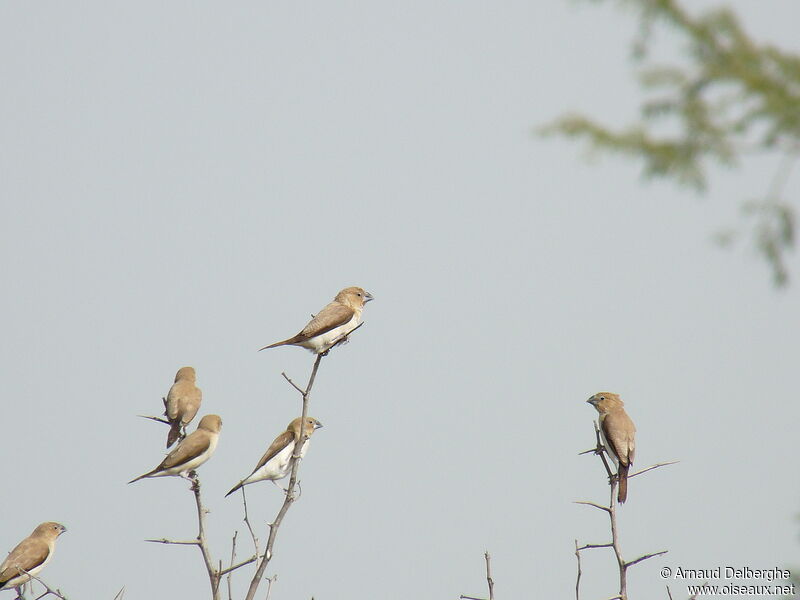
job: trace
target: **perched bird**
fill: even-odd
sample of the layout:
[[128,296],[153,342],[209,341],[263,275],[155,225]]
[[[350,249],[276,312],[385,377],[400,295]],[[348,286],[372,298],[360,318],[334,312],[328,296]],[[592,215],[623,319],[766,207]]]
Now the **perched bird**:
[[186,474],[204,464],[213,454],[216,448],[222,424],[221,418],[217,415],[210,414],[205,416],[201,419],[197,429],[182,440],[178,444],[155,469],[132,480],[128,484],[144,478],[176,475],[186,478]]
[[621,503],[625,503],[627,496],[627,480],[629,468],[633,464],[635,453],[635,428],[634,424],[624,409],[624,404],[617,394],[606,392],[599,392],[586,401],[595,407],[599,414],[599,426],[602,439],[607,453],[617,465],[619,486],[617,500]]
[[[291,459],[295,446],[301,435],[300,431],[301,417],[293,419],[285,431],[275,438],[250,475],[235,486],[225,495],[227,497],[245,485],[264,480],[270,480],[277,485],[276,481],[287,476],[291,469]],[[319,421],[307,416],[303,430],[303,436],[307,438],[300,450],[299,457],[303,457],[307,451],[311,436],[315,430],[323,426]]]
[[165,415],[170,423],[170,430],[167,438],[166,447],[168,448],[174,444],[188,425],[196,415],[202,401],[202,392],[196,385],[196,373],[194,368],[187,366],[178,370],[174,382],[169,391],[165,401]]
[[0,590],[15,588],[23,585],[40,572],[53,556],[56,538],[67,529],[57,522],[46,522],[37,526],[31,534],[17,545],[0,565]]
[[360,324],[362,311],[365,304],[373,299],[372,295],[359,287],[349,287],[339,291],[334,300],[317,313],[307,325],[297,335],[282,341],[260,348],[262,350],[284,345],[294,345],[303,347],[317,354],[324,353],[339,341],[343,339]]

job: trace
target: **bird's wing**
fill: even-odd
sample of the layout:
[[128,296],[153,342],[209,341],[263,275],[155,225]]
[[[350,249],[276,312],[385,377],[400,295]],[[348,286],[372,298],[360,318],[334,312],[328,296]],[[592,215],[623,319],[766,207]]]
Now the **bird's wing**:
[[[179,417],[181,412],[185,412],[195,406],[194,411],[195,415],[199,408],[201,397],[201,392],[192,381],[180,380],[171,387],[167,395],[166,414],[170,421],[174,421]],[[187,422],[192,419],[182,419]]]
[[257,471],[273,458],[289,444],[293,441],[294,437],[293,433],[290,430],[285,431],[274,440],[260,460],[254,469],[253,472]]
[[49,554],[49,546],[44,540],[30,537],[24,540],[14,548],[0,566],[0,585],[9,580],[21,574],[17,569],[18,566],[26,571],[30,571],[43,563],[47,558]]
[[198,430],[188,435],[175,449],[170,452],[162,462],[154,471],[158,471],[171,468],[185,463],[198,456],[208,449],[210,444],[210,437],[206,431]]
[[345,324],[351,320],[355,313],[353,309],[337,302],[332,302],[320,311],[306,326],[296,337],[301,337],[308,339],[321,335],[338,327]]
[[601,426],[603,433],[613,452],[621,463],[626,466],[633,462],[634,452],[634,436],[635,428],[632,421],[624,411],[613,411],[608,413],[602,421]]

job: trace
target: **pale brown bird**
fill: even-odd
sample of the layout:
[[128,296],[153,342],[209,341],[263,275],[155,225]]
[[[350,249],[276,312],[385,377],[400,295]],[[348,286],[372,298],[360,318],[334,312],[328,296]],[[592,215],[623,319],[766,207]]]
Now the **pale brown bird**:
[[618,480],[619,484],[617,498],[619,503],[625,503],[627,496],[627,487],[628,471],[634,460],[635,452],[635,433],[636,429],[633,422],[624,409],[624,404],[617,394],[606,392],[599,392],[586,401],[595,407],[599,414],[599,426],[602,439],[608,455],[611,457],[618,469]]
[[165,401],[165,415],[170,423],[170,430],[167,438],[166,447],[168,448],[185,432],[185,428],[197,414],[202,401],[202,391],[195,385],[196,379],[196,373],[193,367],[187,366],[179,369]]
[[282,341],[260,348],[262,350],[284,345],[294,345],[304,347],[317,355],[325,352],[338,342],[343,339],[360,324],[362,311],[365,304],[373,299],[372,295],[359,287],[349,287],[339,291],[334,300],[317,313],[307,325],[297,335]]
[[[241,481],[226,494],[227,497],[245,485],[264,480],[270,480],[277,485],[276,481],[286,477],[291,469],[291,459],[295,446],[301,435],[300,430],[301,417],[297,417],[288,425],[287,429],[274,440],[249,476]],[[307,416],[303,430],[303,435],[307,438],[299,453],[300,458],[304,457],[310,443],[310,438],[314,431],[323,426],[318,420]]]
[[28,582],[32,576],[36,576],[53,557],[56,538],[67,529],[57,522],[46,522],[37,526],[31,534],[17,545],[0,565],[0,590],[19,587]]
[[197,429],[182,440],[178,444],[155,469],[128,482],[132,483],[144,478],[168,476],[175,475],[185,478],[188,473],[205,463],[213,454],[217,446],[222,420],[218,415],[211,414],[203,417],[198,425]]

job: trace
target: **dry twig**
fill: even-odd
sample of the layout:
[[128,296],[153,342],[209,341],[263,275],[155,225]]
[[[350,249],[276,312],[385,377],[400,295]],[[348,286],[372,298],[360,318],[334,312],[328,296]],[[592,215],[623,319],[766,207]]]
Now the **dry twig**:
[[[253,600],[260,584],[264,578],[264,574],[273,554],[273,548],[278,530],[288,510],[296,499],[295,490],[300,458],[299,453],[307,438],[304,433],[304,429],[301,425],[301,438],[295,443],[292,459],[292,465],[289,483],[285,493],[284,501],[274,521],[269,524],[269,535],[265,552],[259,559],[257,570],[251,581],[245,600]],[[311,391],[322,359],[328,352],[317,354],[308,383],[305,389],[299,388],[285,373],[281,374],[291,386],[301,394],[302,402],[301,424],[305,422],[308,414],[308,404]],[[345,337],[333,346],[340,344],[348,338]],[[272,581],[269,577],[269,585],[271,590]]]
[[[579,547],[577,540],[575,553],[578,563],[578,569],[576,583],[576,600],[580,600],[579,595],[579,586],[581,577],[580,552],[587,549],[606,548],[612,548],[618,564],[620,588],[619,594],[610,600],[628,600],[627,591],[627,569],[647,559],[666,554],[667,550],[643,555],[631,561],[627,561],[623,558],[618,531],[616,513],[617,506],[616,495],[618,483],[618,477],[612,471],[606,458],[606,452],[601,440],[599,428],[595,421],[594,426],[597,447],[580,453],[585,454],[593,453],[598,455],[601,459],[609,479],[610,493],[610,500],[608,506],[586,501],[579,501],[575,504],[587,505],[599,509],[609,515],[612,542],[602,544],[588,544]],[[628,476],[630,478],[664,466],[674,464],[678,461],[671,461],[653,465]]]
[[[491,574],[491,557],[487,549],[484,553],[485,562],[486,566],[486,576],[489,594],[489,600],[494,600],[494,581]],[[461,594],[460,597],[461,600],[485,600]]]

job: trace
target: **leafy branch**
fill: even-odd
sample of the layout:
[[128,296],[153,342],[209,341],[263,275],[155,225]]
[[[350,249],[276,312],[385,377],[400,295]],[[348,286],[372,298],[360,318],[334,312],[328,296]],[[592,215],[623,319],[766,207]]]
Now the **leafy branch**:
[[[643,177],[671,179],[680,186],[703,192],[708,188],[707,166],[712,162],[726,166],[738,166],[743,156],[756,152],[779,156],[776,172],[763,197],[742,202],[743,215],[751,221],[753,244],[769,264],[776,287],[787,284],[789,277],[786,254],[795,245],[795,210],[782,196],[791,171],[800,157],[800,57],[769,44],[758,44],[748,35],[733,12],[723,7],[694,17],[676,0],[628,0],[624,2],[639,13],[640,33],[634,43],[634,56],[640,87],[649,94],[641,103],[639,121],[621,129],[612,129],[582,114],[566,114],[541,128],[539,133],[577,139],[600,151],[620,154],[643,161]],[[650,60],[649,36],[654,25],[665,25],[678,32],[686,43],[687,64],[666,66]],[[740,235],[734,231],[716,236],[721,244],[732,244]]]

